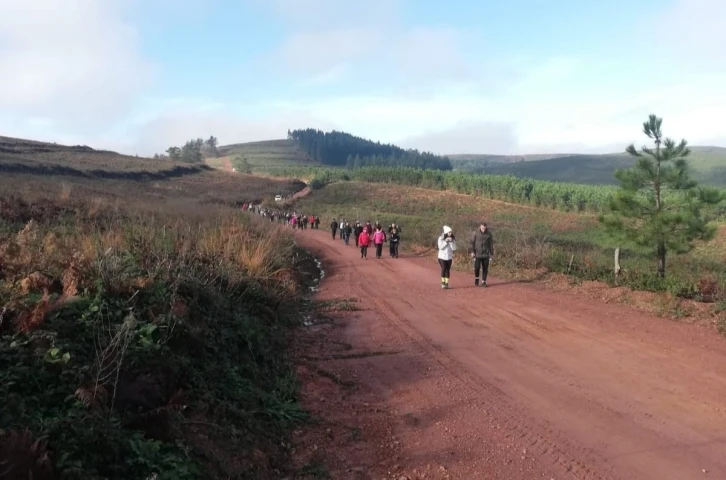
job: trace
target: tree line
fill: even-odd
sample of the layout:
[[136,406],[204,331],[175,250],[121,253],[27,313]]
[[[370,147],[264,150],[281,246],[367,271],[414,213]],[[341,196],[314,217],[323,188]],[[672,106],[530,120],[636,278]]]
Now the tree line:
[[316,161],[330,166],[354,168],[379,165],[396,166],[441,170],[452,170],[452,164],[449,158],[436,155],[429,152],[421,152],[415,149],[404,149],[394,145],[375,142],[343,132],[337,131],[325,132],[315,129],[309,129],[288,131],[288,139],[292,140],[298,147]]
[[200,138],[188,140],[182,147],[172,146],[167,149],[164,154],[155,154],[153,159],[169,160],[187,163],[202,163],[205,157],[218,157],[219,153],[217,149],[218,139],[211,135],[207,140]]

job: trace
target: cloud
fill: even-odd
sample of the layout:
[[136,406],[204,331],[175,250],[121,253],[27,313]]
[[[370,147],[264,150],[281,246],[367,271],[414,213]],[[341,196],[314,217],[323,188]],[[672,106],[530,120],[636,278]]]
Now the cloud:
[[[497,71],[480,58],[475,63],[465,55],[466,48],[481,50],[482,38],[476,32],[444,26],[405,26],[401,12],[403,2],[399,0],[369,0],[365,2],[348,2],[337,0],[266,0],[265,5],[275,13],[288,29],[288,36],[272,51],[267,53],[264,65],[272,70],[289,75],[303,76],[302,85],[319,84],[321,78],[327,83],[366,85],[380,82],[384,77],[391,88],[401,90],[412,88],[422,90],[448,82],[482,81]],[[261,0],[247,0],[257,5],[262,5]]]
[[440,131],[426,132],[414,137],[403,139],[399,142],[402,146],[440,154],[463,154],[467,153],[510,154],[514,153],[519,145],[516,133],[516,127],[513,123],[495,122],[462,122],[452,128]]
[[61,129],[98,131],[111,124],[126,113],[130,104],[149,82],[154,70],[152,65],[139,54],[139,38],[134,28],[123,20],[125,0],[3,0],[0,4],[0,64],[3,68],[0,107],[5,115],[12,115],[16,118],[39,117]]
[[726,18],[726,3],[722,0],[676,0],[670,7],[654,17],[653,24],[646,30],[656,33],[648,38],[644,38],[642,43],[652,45],[653,39],[656,39],[658,49],[654,54],[659,54],[665,44],[670,51],[670,58],[675,62],[671,65],[675,69],[683,65],[698,66],[705,67],[712,71],[717,70],[726,73],[726,30],[723,23]]
[[334,25],[338,28],[346,28],[364,25],[385,25],[395,21],[400,14],[404,2],[400,0],[370,0],[362,1],[332,0],[246,0],[250,3],[262,6],[267,9],[271,9],[288,27],[297,30],[318,31],[327,29]]

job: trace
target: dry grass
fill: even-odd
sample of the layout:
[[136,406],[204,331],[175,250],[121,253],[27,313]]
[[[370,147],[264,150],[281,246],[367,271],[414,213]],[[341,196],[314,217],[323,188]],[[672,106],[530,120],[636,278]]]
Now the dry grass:
[[257,478],[275,478],[276,474],[258,458],[283,455],[278,446],[289,426],[304,416],[296,402],[296,384],[285,356],[287,329],[297,314],[283,302],[302,298],[291,232],[240,211],[237,205],[299,190],[299,182],[202,171],[196,174],[160,180],[111,179],[56,175],[0,174],[0,363],[13,367],[0,370],[0,395],[6,403],[0,411],[0,469],[35,478],[149,478],[155,473],[178,478],[239,478],[251,472]]

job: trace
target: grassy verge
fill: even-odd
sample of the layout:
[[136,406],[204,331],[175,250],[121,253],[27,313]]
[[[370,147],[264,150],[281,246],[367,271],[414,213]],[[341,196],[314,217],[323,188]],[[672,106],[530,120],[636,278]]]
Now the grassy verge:
[[297,402],[298,385],[287,351],[290,329],[301,319],[294,306],[303,293],[297,266],[301,259],[286,231],[208,202],[188,211],[136,209],[73,194],[30,202],[7,194],[0,198],[0,365],[0,478],[77,478],[180,479],[203,478],[279,478],[284,472],[288,429],[306,417]]
[[[596,280],[613,284],[613,254],[616,246],[602,234],[595,216],[538,208],[449,192],[394,185],[345,182],[332,183],[300,201],[299,208],[326,217],[379,221],[383,224],[394,222],[402,226],[402,248],[417,252],[433,250],[436,236],[445,223],[453,227],[464,250],[469,236],[483,219],[487,221],[495,236],[497,253],[494,265],[496,275],[513,276],[551,272],[566,273],[579,280]],[[669,256],[668,277],[660,280],[655,274],[655,257],[650,252],[623,244],[621,263],[624,270],[618,284],[638,290],[666,291],[678,297],[700,300],[720,300],[726,285],[726,253],[713,245],[723,245],[723,237],[710,244],[699,245],[691,254]],[[458,255],[458,268],[471,269],[467,255]]]

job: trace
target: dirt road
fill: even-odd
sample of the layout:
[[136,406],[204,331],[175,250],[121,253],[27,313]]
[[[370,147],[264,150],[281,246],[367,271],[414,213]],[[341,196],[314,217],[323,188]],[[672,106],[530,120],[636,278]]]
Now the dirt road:
[[726,343],[716,332],[634,312],[624,306],[601,303],[570,294],[552,293],[534,284],[508,283],[491,277],[488,289],[474,288],[471,274],[453,273],[450,291],[441,291],[436,261],[423,258],[361,259],[354,246],[330,238],[328,231],[300,231],[297,241],[320,257],[327,275],[321,284],[320,299],[358,297],[362,311],[351,312],[341,334],[351,353],[330,361],[328,367],[352,378],[378,407],[391,413],[387,420],[396,449],[380,448],[357,459],[373,472],[384,463],[406,478],[519,479],[726,479]]

